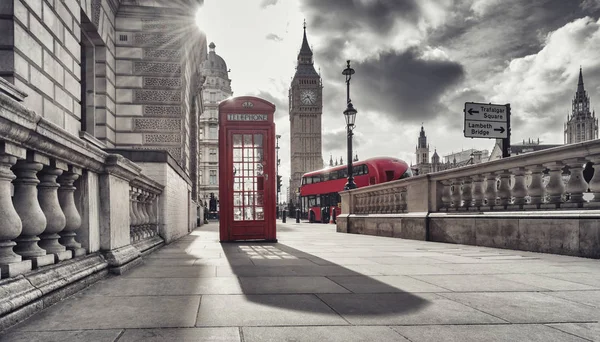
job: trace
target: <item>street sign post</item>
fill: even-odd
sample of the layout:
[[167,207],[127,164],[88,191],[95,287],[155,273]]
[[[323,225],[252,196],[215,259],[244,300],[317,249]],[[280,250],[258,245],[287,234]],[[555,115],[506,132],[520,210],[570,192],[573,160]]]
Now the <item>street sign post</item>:
[[508,153],[510,145],[510,104],[503,105],[467,102],[466,101],[464,111],[464,136],[472,138],[490,138],[503,139],[503,158],[508,157]]

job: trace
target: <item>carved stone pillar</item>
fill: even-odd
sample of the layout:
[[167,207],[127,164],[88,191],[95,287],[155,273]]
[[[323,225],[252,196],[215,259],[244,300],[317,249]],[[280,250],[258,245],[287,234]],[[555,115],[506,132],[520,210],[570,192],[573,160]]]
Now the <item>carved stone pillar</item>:
[[546,192],[548,195],[548,203],[552,205],[554,209],[557,205],[563,201],[562,197],[565,189],[563,180],[562,179],[562,169],[564,168],[564,164],[561,162],[553,162],[551,163],[544,164],[545,167],[549,169],[549,181],[546,186]]
[[[595,202],[600,202],[600,155],[596,155],[586,158],[593,163],[594,173],[592,178],[589,183],[589,189],[594,195],[593,199],[590,201]],[[595,203],[592,205],[597,206],[597,203]]]
[[403,212],[407,210],[407,193],[406,189],[402,189],[400,192],[400,208],[401,212]]
[[530,204],[535,207],[539,207],[539,206],[543,201],[544,194],[544,190],[542,178],[545,167],[538,165],[534,165],[526,167],[531,178],[531,182],[527,190],[530,197]]
[[138,209],[137,211],[141,217],[140,228],[142,235],[143,238],[147,238],[150,235],[148,231],[149,217],[145,211],[145,202],[148,196],[146,191],[140,190],[138,194],[138,204],[137,202]]
[[506,171],[496,172],[499,178],[499,186],[497,190],[497,205],[504,207],[508,205],[510,201],[511,197],[511,190],[509,184],[511,174]]
[[474,209],[479,209],[477,208],[483,205],[484,196],[483,187],[484,182],[483,184],[484,177],[480,175],[475,175],[471,177],[473,182],[472,189],[472,207],[476,207]]
[[462,190],[461,195],[462,199],[464,202],[462,206],[462,207],[467,208],[469,208],[472,204],[472,200],[473,196],[472,194],[471,177],[466,177],[462,179]]
[[31,261],[22,262],[22,257],[14,252],[13,248],[16,244],[13,240],[21,234],[22,228],[22,223],[18,214],[13,205],[11,198],[11,181],[16,178],[11,169],[18,159],[14,156],[0,153],[0,272],[3,277],[12,277],[25,272],[31,269]]
[[451,196],[452,204],[452,208],[456,209],[460,207],[461,205],[461,183],[460,179],[453,179],[451,180],[452,184],[452,191]]
[[38,246],[39,235],[43,233],[47,224],[46,218],[39,203],[37,185],[40,183],[36,175],[43,168],[43,164],[34,161],[20,160],[13,167],[13,171],[17,177],[13,182],[14,188],[13,204],[21,220],[23,227],[21,234],[15,241],[17,245],[13,250],[25,259],[32,261],[32,266],[36,268],[54,263],[54,254],[47,255],[46,251]]
[[575,158],[566,160],[565,159],[565,163],[568,167],[570,172],[570,176],[565,189],[566,192],[569,196],[568,203],[563,204],[562,207],[581,207],[581,204],[585,202],[583,198],[583,193],[587,191],[588,185],[584,178],[583,173],[584,165],[586,162],[586,158]]
[[41,207],[46,217],[47,223],[46,228],[40,236],[39,246],[47,251],[47,253],[55,255],[55,262],[71,259],[72,255],[71,251],[67,251],[66,247],[59,243],[60,236],[59,233],[65,228],[66,222],[66,218],[63,212],[58,199],[58,191],[59,185],[56,180],[64,171],[54,166],[45,166],[38,175],[41,181],[38,187],[38,199]]
[[81,217],[74,201],[74,193],[76,189],[74,182],[81,176],[81,170],[75,167],[69,167],[69,171],[62,174],[58,179],[60,186],[58,190],[58,199],[66,220],[65,228],[60,233],[60,243],[73,252],[73,257],[81,256],[86,254],[86,250],[82,248],[80,243],[75,240],[76,232],[81,226]]
[[497,189],[496,174],[494,173],[487,173],[486,175],[485,173],[485,178],[486,188],[484,193],[486,201],[486,209],[492,209],[490,208],[497,204],[496,203],[497,193]]
[[442,184],[443,188],[442,187],[441,204],[442,204],[440,208],[438,209],[447,210],[451,205],[451,181],[447,180],[444,180],[440,182]]
[[525,168],[520,167],[518,168],[510,169],[510,171],[514,177],[514,182],[511,193],[514,199],[513,204],[517,206],[520,206],[526,203],[526,199],[525,198],[527,194],[527,190],[525,182],[525,176],[526,172]]
[[151,235],[154,236],[157,234],[157,220],[156,215],[154,211],[154,207],[155,201],[157,196],[154,194],[150,194],[148,200],[146,204],[146,210],[148,214],[150,219],[150,223]]

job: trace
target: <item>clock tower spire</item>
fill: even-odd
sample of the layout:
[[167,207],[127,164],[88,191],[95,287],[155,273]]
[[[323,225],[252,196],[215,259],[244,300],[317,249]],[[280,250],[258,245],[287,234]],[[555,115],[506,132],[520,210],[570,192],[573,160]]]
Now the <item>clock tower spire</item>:
[[290,199],[297,206],[299,202],[298,194],[302,175],[307,172],[323,168],[321,134],[322,96],[322,83],[320,75],[315,70],[313,58],[313,52],[308,42],[306,20],[303,25],[303,37],[301,47],[297,57],[297,64],[295,73],[290,86],[289,95],[290,141],[291,172]]

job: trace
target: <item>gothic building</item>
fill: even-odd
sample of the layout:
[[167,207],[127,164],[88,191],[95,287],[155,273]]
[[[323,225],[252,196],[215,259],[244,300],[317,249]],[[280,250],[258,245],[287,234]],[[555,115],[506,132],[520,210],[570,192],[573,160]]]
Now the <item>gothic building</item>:
[[595,111],[591,112],[590,109],[590,99],[585,90],[582,73],[582,69],[580,68],[577,90],[572,101],[572,111],[570,115],[567,115],[567,121],[564,125],[564,140],[565,144],[577,143],[598,138],[598,120],[595,116]]
[[425,174],[431,172],[431,165],[429,162],[429,146],[427,143],[427,138],[423,126],[421,126],[421,130],[418,139],[418,143],[416,147],[416,166],[419,174]]
[[321,137],[322,93],[322,81],[320,75],[316,72],[313,62],[313,53],[308,43],[306,35],[306,25],[304,25],[304,33],[301,48],[297,58],[296,72],[292,80],[289,92],[290,146],[291,165],[290,190],[290,200],[297,204],[298,198],[296,194],[299,189],[302,175],[307,172],[323,168]]
[[[219,102],[233,95],[231,87],[231,81],[228,76],[229,71],[225,62],[220,56],[215,53],[216,45],[211,42],[209,46],[209,52],[207,58],[202,65],[202,74],[205,78],[203,89],[203,112],[200,117],[199,128],[199,132],[200,142],[198,160],[198,175],[199,199],[209,204],[211,197],[218,201],[218,106]],[[215,207],[213,211],[217,211]]]

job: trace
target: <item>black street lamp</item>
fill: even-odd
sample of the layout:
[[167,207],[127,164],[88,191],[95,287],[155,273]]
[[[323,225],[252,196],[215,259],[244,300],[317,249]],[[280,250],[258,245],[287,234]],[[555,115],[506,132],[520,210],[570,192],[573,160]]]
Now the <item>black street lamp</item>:
[[346,76],[347,90],[347,109],[343,112],[345,117],[347,128],[347,146],[348,153],[347,157],[348,169],[347,167],[348,180],[343,190],[349,190],[354,189],[357,187],[354,181],[353,173],[352,156],[352,140],[353,132],[357,110],[353,106],[351,102],[350,95],[350,84],[351,76],[356,72],[350,66],[350,60],[348,60],[346,69],[343,70],[342,74]]

